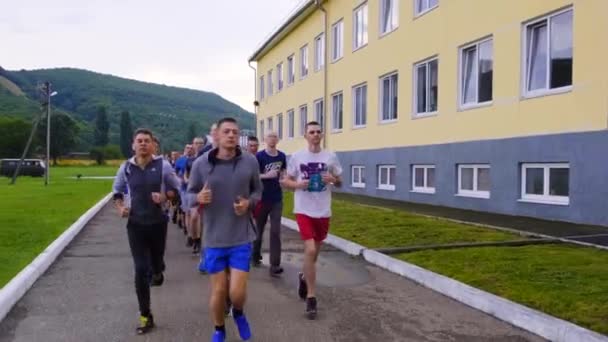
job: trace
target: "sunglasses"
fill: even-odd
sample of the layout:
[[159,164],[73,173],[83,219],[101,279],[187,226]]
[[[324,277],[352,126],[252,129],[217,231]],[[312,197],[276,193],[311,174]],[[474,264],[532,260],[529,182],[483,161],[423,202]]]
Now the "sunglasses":
[[314,131],[309,131],[308,134],[311,135],[316,134],[320,134],[323,132],[320,130],[312,130]]

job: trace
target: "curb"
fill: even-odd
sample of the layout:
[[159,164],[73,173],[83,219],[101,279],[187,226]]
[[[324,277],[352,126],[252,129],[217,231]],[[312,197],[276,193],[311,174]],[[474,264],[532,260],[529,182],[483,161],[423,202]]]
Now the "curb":
[[29,264],[22,270],[7,284],[0,290],[0,321],[2,321],[10,311],[15,304],[20,300],[36,281],[52,264],[60,254],[75,237],[84,227],[111,199],[111,194],[108,194],[82,215],[65,231],[56,239]]
[[[339,249],[350,255],[362,256],[368,262],[389,271],[409,279],[423,286],[522,329],[554,342],[608,342],[608,337],[576,325],[567,321],[560,319],[492,294],[470,286],[450,278],[364,247],[353,242],[329,234],[325,242],[330,245]],[[282,217],[282,225],[297,232],[298,228],[295,221]]]

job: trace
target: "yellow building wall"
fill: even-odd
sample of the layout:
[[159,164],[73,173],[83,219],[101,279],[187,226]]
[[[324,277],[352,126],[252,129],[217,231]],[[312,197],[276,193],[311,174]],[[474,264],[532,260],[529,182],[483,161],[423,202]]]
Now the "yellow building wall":
[[[324,5],[328,13],[328,26],[344,17],[344,57],[335,63],[328,62],[328,86],[325,106],[329,129],[331,125],[331,94],[340,91],[344,94],[344,128],[339,134],[327,129],[327,147],[336,151],[360,150],[400,146],[409,146],[606,129],[608,124],[608,22],[604,17],[608,11],[608,1],[598,0],[450,0],[440,0],[439,7],[419,17],[414,17],[413,1],[401,0],[399,10],[399,27],[389,34],[379,38],[379,0],[368,0],[368,45],[356,51],[352,51],[353,11],[363,0],[330,0]],[[528,99],[522,98],[521,82],[522,44],[522,23],[571,5],[574,9],[573,32],[574,56],[573,89],[564,93]],[[317,11],[258,61],[258,70],[266,75],[270,68],[283,61],[286,69],[286,58],[294,52],[296,56],[296,80],[295,85],[265,99],[258,108],[258,120],[284,112],[284,135],[288,134],[286,109],[295,108],[296,136],[299,130],[299,105],[308,104],[309,121],[313,114],[313,101],[323,95],[323,72],[314,72],[314,38],[323,30],[323,15]],[[493,102],[490,106],[460,111],[458,104],[459,47],[491,35],[494,41]],[[423,118],[412,118],[413,80],[413,64],[432,56],[438,56],[439,94],[437,115]],[[388,124],[379,123],[379,77],[393,71],[399,71],[398,121]],[[352,86],[367,81],[367,126],[363,129],[352,130]],[[299,50],[306,42],[309,46],[310,74],[306,80],[299,80]],[[302,138],[281,141],[281,148],[287,152],[292,152],[306,145]],[[328,49],[331,49],[331,33],[327,31]]]

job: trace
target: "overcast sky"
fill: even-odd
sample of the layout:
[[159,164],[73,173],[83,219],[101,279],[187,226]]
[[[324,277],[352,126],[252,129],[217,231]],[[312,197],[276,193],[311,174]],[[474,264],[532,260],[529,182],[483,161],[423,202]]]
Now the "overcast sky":
[[303,0],[54,0],[50,1],[30,0],[0,0],[0,66],[10,70],[63,67],[75,67],[140,80],[215,92],[253,112],[253,71],[247,66],[247,59],[253,51],[286,17]]

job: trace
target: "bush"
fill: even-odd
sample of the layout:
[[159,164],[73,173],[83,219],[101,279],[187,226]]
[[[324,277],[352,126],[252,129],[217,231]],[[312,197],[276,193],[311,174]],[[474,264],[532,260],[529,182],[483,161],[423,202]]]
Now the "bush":
[[106,160],[111,160],[122,159],[122,154],[118,145],[105,145],[107,146],[93,148],[90,152],[91,157],[95,160],[98,165],[104,165]]

